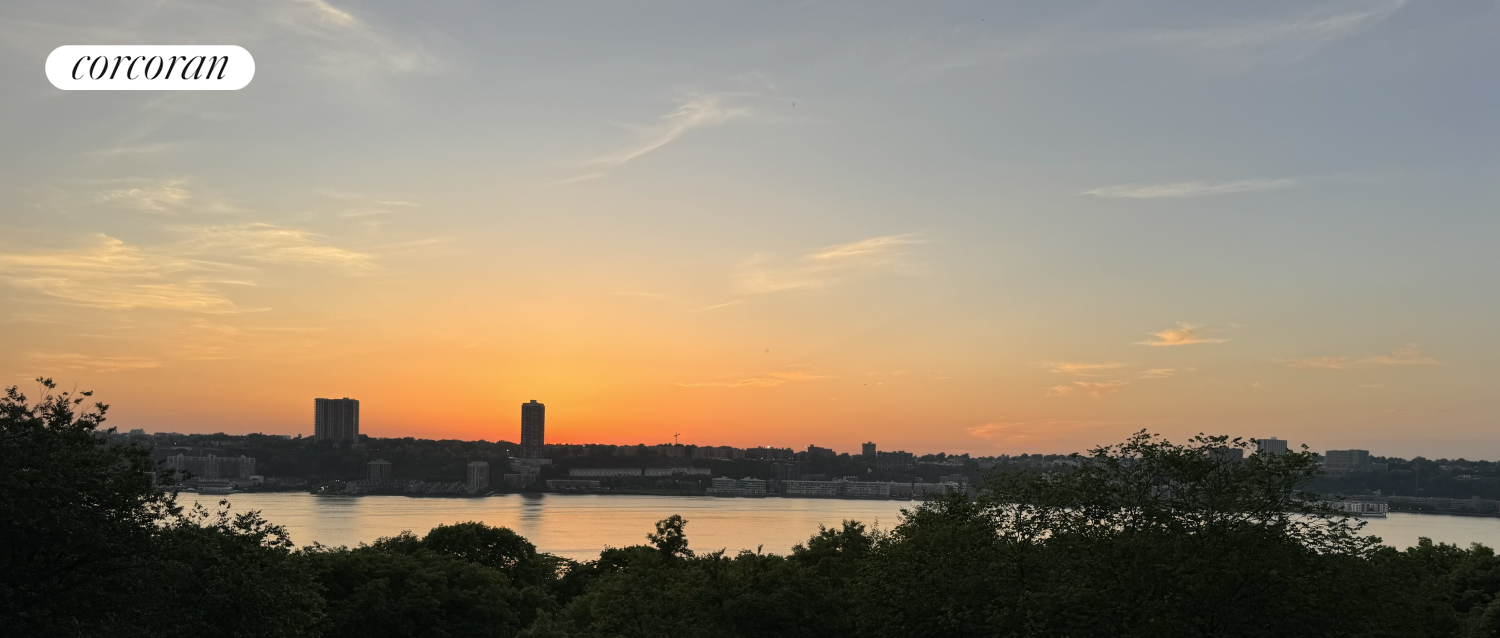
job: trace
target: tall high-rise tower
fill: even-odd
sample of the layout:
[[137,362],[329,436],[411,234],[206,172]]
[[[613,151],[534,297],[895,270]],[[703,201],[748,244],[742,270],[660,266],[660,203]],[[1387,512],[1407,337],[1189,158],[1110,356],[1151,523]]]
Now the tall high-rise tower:
[[520,458],[526,458],[539,459],[544,457],[545,449],[545,406],[533,399],[528,403],[522,403],[521,413]]
[[877,456],[877,445],[872,442],[867,442],[862,444],[862,455],[869,461],[875,461]]
[[315,441],[349,441],[356,444],[359,442],[359,400],[346,398],[339,399],[315,398],[314,437]]

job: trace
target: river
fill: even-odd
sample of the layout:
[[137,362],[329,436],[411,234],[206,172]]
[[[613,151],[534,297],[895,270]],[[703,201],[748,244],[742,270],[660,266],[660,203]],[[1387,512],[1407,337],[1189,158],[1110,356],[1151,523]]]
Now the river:
[[[227,498],[235,511],[258,510],[270,521],[287,527],[293,541],[299,545],[352,546],[410,530],[420,535],[438,524],[472,521],[511,528],[533,542],[539,550],[578,560],[594,560],[602,548],[642,544],[656,521],[680,513],[688,522],[686,529],[691,548],[698,552],[726,549],[731,553],[761,547],[767,552],[784,553],[816,532],[819,525],[835,526],[847,518],[889,529],[899,521],[900,510],[916,505],[909,501],[773,498],[727,498],[635,495],[506,495],[483,498],[417,498],[401,496],[315,496],[304,493],[256,493],[213,495],[182,494],[184,504],[200,499],[206,506]],[[1500,518],[1391,513],[1387,519],[1370,519],[1365,532],[1380,537],[1389,545],[1404,548],[1415,544],[1420,536],[1463,546],[1476,542],[1500,548]]]

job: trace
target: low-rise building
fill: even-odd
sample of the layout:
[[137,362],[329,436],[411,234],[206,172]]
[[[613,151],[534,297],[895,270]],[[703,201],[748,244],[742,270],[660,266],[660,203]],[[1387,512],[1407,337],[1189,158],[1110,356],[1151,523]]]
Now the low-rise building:
[[767,481],[748,477],[738,480],[726,477],[713,478],[708,493],[716,495],[729,496],[765,496],[767,492]]
[[649,467],[644,469],[644,476],[651,477],[680,476],[691,476],[696,475],[707,476],[711,476],[713,472],[708,468],[684,467]]
[[569,477],[593,477],[597,478],[610,477],[638,477],[643,475],[642,468],[569,468]]
[[489,484],[489,463],[484,461],[475,461],[469,463],[467,467],[467,481],[470,492],[477,492],[488,488]]

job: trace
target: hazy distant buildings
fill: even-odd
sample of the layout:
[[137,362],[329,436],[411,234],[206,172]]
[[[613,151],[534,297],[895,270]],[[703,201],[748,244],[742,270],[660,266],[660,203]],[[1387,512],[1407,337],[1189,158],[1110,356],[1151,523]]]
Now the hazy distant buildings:
[[862,455],[866,460],[871,461],[876,460],[877,452],[877,445],[873,442],[867,442],[862,444]]
[[1221,446],[1212,449],[1209,454],[1218,461],[1241,461],[1244,457],[1244,450],[1240,448]]
[[380,459],[368,462],[369,478],[370,481],[388,481],[392,479],[392,464],[386,460]]
[[340,399],[315,398],[314,437],[315,441],[349,441],[355,444],[359,443],[359,401],[345,397]]
[[625,468],[621,467],[615,467],[611,468],[569,468],[569,477],[617,478],[624,477],[639,477],[643,475],[642,468],[636,467]]
[[806,454],[808,460],[821,459],[831,459],[836,458],[837,454],[830,448],[819,447],[814,445],[809,445]]
[[801,478],[800,465],[793,463],[775,463],[772,467],[772,478],[779,481],[792,480],[796,480]]
[[1329,450],[1325,452],[1324,470],[1329,474],[1338,475],[1354,473],[1368,473],[1375,470],[1368,451],[1351,449],[1352,450]]
[[180,477],[185,473],[201,480],[235,479],[248,480],[255,473],[256,459],[242,455],[238,457],[219,457],[213,454],[190,457],[181,453],[166,458],[166,467]]
[[528,403],[523,403],[521,409],[520,457],[537,459],[545,457],[545,405],[533,399]]
[[468,464],[467,469],[467,481],[468,487],[471,492],[476,492],[487,488],[489,484],[489,472],[490,466],[488,462],[482,461],[473,461]]
[[1285,454],[1288,450],[1287,441],[1278,439],[1274,436],[1269,439],[1259,439],[1256,441],[1257,445],[1257,453],[1272,455]]
[[711,479],[711,484],[706,493],[725,496],[765,496],[767,492],[767,481],[748,477],[738,480],[725,477]]
[[909,469],[916,466],[916,460],[913,454],[902,451],[896,451],[892,452],[877,452],[877,468],[883,470],[894,470]]

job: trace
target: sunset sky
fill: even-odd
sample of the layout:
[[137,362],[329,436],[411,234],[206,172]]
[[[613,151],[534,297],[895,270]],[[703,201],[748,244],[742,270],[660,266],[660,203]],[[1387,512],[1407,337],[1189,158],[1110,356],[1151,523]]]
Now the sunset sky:
[[[366,435],[516,440],[522,401],[547,403],[549,442],[700,444],[857,447],[974,453],[1071,452],[1146,428],[1177,438],[1203,431],[1402,456],[1500,459],[1500,3],[1492,1],[800,3],[644,2],[20,2],[0,3],[0,373],[7,386],[45,374],[112,403],[110,425],[152,431],[311,434],[313,397],[358,397]],[[256,59],[255,80],[239,92],[59,91],[42,74],[48,52],[67,44],[219,44],[244,46]]]

